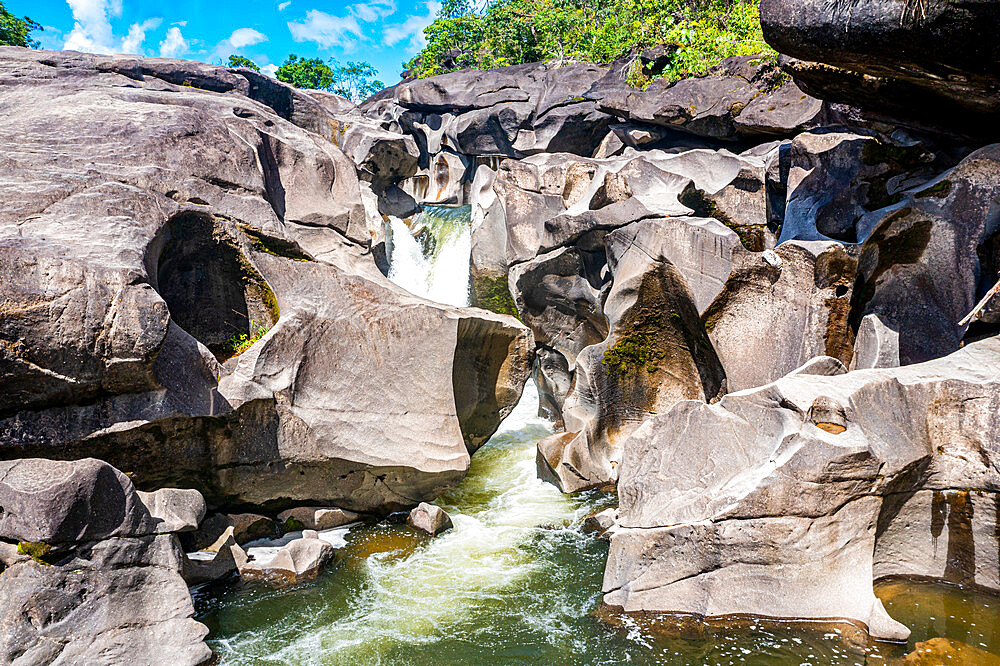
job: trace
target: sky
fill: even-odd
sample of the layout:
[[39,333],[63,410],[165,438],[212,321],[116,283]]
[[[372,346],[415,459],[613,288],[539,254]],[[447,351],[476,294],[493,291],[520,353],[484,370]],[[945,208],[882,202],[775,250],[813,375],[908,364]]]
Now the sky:
[[336,58],[342,65],[350,61],[367,61],[379,71],[379,79],[389,86],[398,82],[403,63],[424,47],[423,28],[430,24],[440,6],[436,0],[364,0],[360,2],[309,0],[16,0],[2,0],[9,11],[18,16],[27,16],[45,28],[31,35],[46,49],[68,49],[97,53],[123,53],[191,59],[214,64],[227,62],[229,54],[241,54],[253,60],[270,75],[290,53],[307,58]]

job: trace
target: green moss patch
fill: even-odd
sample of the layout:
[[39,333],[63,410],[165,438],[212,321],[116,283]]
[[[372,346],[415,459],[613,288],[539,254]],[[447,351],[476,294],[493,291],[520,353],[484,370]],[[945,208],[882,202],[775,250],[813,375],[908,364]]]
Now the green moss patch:
[[731,219],[715,202],[708,198],[704,192],[690,183],[678,197],[680,203],[692,209],[697,217],[714,218],[735,232],[738,236],[742,245],[748,250],[754,252],[762,252],[765,248],[765,225],[751,225],[741,224]]
[[942,199],[947,197],[950,193],[952,188],[952,184],[950,180],[945,179],[919,192],[915,196],[917,199],[932,198]]
[[481,308],[500,314],[510,315],[520,320],[520,316],[515,303],[509,291],[507,275],[487,276],[473,276],[470,298],[470,305]]
[[239,228],[247,235],[254,250],[275,256],[300,261],[315,261],[311,257],[300,249],[297,244],[289,241],[269,236],[250,226],[241,224]]
[[36,542],[22,541],[18,543],[17,550],[19,553],[30,556],[34,560],[39,563],[48,566],[51,565],[42,559],[48,554],[52,547],[48,544],[43,542]]

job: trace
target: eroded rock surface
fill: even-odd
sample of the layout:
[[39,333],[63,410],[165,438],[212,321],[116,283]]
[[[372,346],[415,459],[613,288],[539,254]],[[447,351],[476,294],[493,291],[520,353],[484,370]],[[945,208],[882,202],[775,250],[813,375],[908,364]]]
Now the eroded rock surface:
[[646,421],[625,444],[618,486],[620,507],[604,582],[605,602],[629,610],[685,611],[703,615],[750,613],[775,617],[839,617],[863,621],[874,637],[904,638],[908,631],[887,616],[871,590],[873,578],[900,573],[936,577],[1000,590],[995,548],[973,549],[976,539],[990,540],[994,517],[986,507],[1000,491],[997,407],[1000,402],[1000,338],[989,338],[940,359],[903,367],[865,370],[829,376],[795,373],[764,387],[730,394],[714,405],[688,401]]

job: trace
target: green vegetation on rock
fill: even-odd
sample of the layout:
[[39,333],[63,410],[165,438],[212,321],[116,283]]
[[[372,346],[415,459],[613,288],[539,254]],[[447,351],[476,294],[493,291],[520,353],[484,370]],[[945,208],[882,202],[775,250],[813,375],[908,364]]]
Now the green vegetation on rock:
[[265,335],[269,329],[250,320],[250,330],[249,334],[232,335],[228,342],[233,356],[238,355],[244,352]]
[[17,550],[19,553],[30,556],[34,560],[39,563],[47,565],[50,563],[43,561],[44,556],[52,549],[51,545],[43,542],[36,542],[22,541],[18,543]]
[[[754,54],[774,54],[762,38],[758,0],[492,0],[479,10],[466,0],[448,0],[443,4],[436,20],[424,30],[428,45],[408,65],[410,75],[424,77],[464,68],[485,69],[530,62],[584,62],[607,63],[635,50],[665,44],[666,66],[659,75],[674,80],[703,74],[726,57]],[[629,73],[628,83],[641,87],[649,81],[636,61]]]
[[27,17],[20,18],[11,14],[0,1],[0,45],[18,46],[32,48],[39,48],[39,42],[31,38],[30,33],[35,30],[43,30],[42,26]]
[[[631,322],[623,328],[616,343],[605,352],[602,361],[607,375],[614,373],[622,376],[632,369],[644,369],[651,373],[658,371],[660,361],[666,357],[666,352],[660,348],[658,340],[665,326],[664,315],[660,308],[647,306],[630,315]],[[676,317],[676,312],[670,315]]]
[[509,315],[521,319],[515,303],[509,292],[507,276],[499,275],[494,277],[482,276],[473,276],[472,283],[470,305],[481,308],[500,314]]

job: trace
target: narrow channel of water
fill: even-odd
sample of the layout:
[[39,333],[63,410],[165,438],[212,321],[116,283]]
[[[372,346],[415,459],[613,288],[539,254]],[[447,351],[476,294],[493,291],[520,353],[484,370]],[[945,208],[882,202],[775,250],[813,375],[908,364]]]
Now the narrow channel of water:
[[1000,654],[1000,615],[989,597],[939,585],[893,583],[878,587],[891,614],[915,630],[909,646],[858,647],[837,630],[818,626],[812,630],[752,622],[733,627],[715,627],[687,622],[683,635],[668,631],[674,622],[619,620],[614,626],[596,619],[607,544],[581,532],[583,517],[614,503],[614,496],[595,493],[567,497],[535,478],[535,442],[552,431],[550,424],[536,417],[537,395],[529,383],[524,398],[491,441],[474,456],[468,478],[437,501],[454,516],[455,529],[434,539],[421,537],[405,526],[385,523],[352,528],[333,565],[315,581],[284,590],[273,590],[260,583],[227,582],[204,590],[196,599],[200,620],[210,628],[210,643],[224,664],[389,664],[393,665],[506,664],[890,664],[912,650],[916,642],[943,635]]

